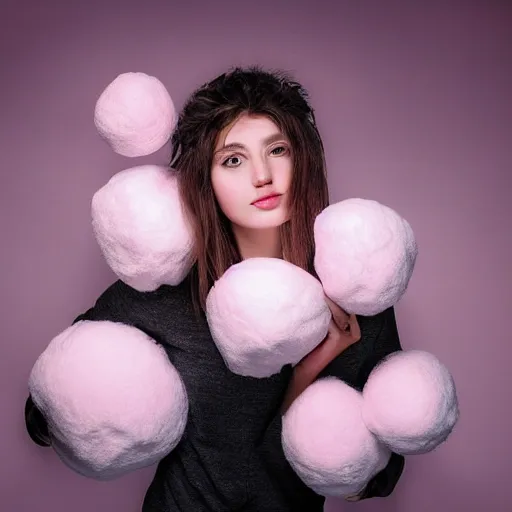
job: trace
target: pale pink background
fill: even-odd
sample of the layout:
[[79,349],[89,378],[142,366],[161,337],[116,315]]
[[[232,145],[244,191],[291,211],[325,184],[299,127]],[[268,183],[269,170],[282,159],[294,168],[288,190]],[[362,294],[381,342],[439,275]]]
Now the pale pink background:
[[510,385],[512,300],[511,183],[511,3],[503,1],[455,2],[340,1],[336,2],[259,0],[252,2],[133,0],[74,1],[2,0],[0,39],[1,100],[0,145],[2,262],[2,324],[4,331],[0,364],[0,510],[7,512],[49,511],[54,512],[137,512],[154,468],[106,484],[87,480],[67,469],[52,452],[33,445],[24,430],[23,409],[30,367],[51,338],[87,307],[113,279],[91,235],[89,208],[91,196],[113,173],[140,162],[165,163],[168,150],[134,161],[114,155],[95,133],[92,117],[96,96],[119,72],[142,71],[158,76],[167,85],[179,107],[195,86],[234,64],[258,63],[291,69],[311,92],[327,151],[333,201],[352,196],[371,197],[395,208],[413,224],[420,247],[418,266],[407,295],[396,309],[404,347],[429,349],[450,366],[458,386],[462,416],[456,432],[444,446],[430,455],[409,458],[405,475],[392,498],[350,506],[331,500],[325,509],[390,512],[512,511],[510,476],[512,470]]

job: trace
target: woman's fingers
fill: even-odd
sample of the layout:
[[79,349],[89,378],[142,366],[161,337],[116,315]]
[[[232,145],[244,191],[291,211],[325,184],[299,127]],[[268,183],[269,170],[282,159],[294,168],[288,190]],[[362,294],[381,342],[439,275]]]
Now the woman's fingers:
[[350,315],[341,308],[326,295],[325,298],[330,310],[334,321],[342,333],[346,333],[353,342],[355,342],[359,340],[361,336],[359,325],[355,314]]
[[340,329],[343,330],[343,326],[347,324],[349,319],[349,315],[341,308],[326,295],[325,294],[325,299],[328,306],[330,310],[334,320]]

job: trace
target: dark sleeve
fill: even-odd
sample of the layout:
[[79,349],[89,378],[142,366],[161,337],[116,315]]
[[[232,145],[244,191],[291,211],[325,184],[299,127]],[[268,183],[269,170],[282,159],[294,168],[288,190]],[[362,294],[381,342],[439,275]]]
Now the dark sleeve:
[[[377,315],[369,317],[358,317],[361,333],[361,340],[350,347],[327,366],[319,377],[336,376],[355,388],[362,390],[371,372],[385,357],[394,352],[402,350],[397,327],[394,309],[390,308]],[[403,472],[405,464],[405,458],[401,455],[393,453],[387,466],[368,483],[363,493],[359,495],[359,500],[377,497],[385,497],[391,494],[398,482]]]
[[[325,498],[319,495],[303,483],[286,458],[282,442],[282,415],[279,407],[275,412],[262,437],[256,444],[256,449],[268,478],[264,480],[266,485],[270,485],[274,488],[264,490],[269,494],[276,492],[283,497],[287,505],[282,510],[321,512],[324,508]],[[291,374],[291,367],[285,367],[282,371]]]
[[[73,324],[81,320],[107,320],[135,325],[134,317],[131,313],[133,301],[133,296],[136,292],[121,281],[118,280],[106,289],[97,300],[94,306],[74,319]],[[36,406],[29,393],[29,395],[25,403],[25,408],[24,412],[26,429],[32,441],[41,446],[47,447],[51,445],[47,423],[43,415]]]
[[[350,347],[327,366],[318,377],[335,376],[357,389],[362,390],[372,370],[387,355],[402,349],[400,342],[393,307],[375,316],[358,316],[358,321],[361,331],[361,340]],[[281,413],[277,410],[257,448],[272,482],[286,495],[288,503],[294,504],[292,510],[323,510],[324,498],[318,495],[304,485],[286,460],[281,442],[282,420]],[[387,466],[370,481],[358,498],[359,500],[377,497],[386,497],[393,491],[403,471],[405,460],[403,456],[393,453]],[[292,371],[286,368],[282,371]]]
[[130,325],[135,324],[134,306],[138,306],[140,301],[137,300],[137,296],[141,294],[120,280],[117,280],[104,291],[96,301],[94,306],[79,315],[73,320],[72,324],[85,320],[101,321],[106,320],[116,322],[121,322]]

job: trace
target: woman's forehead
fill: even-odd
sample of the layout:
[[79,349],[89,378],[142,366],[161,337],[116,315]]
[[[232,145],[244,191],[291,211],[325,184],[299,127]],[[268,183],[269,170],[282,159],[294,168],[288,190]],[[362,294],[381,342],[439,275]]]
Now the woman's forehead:
[[229,144],[236,143],[243,143],[248,140],[254,138],[263,139],[268,136],[280,132],[279,128],[274,121],[267,116],[244,113],[220,131],[219,135],[217,139],[216,149]]

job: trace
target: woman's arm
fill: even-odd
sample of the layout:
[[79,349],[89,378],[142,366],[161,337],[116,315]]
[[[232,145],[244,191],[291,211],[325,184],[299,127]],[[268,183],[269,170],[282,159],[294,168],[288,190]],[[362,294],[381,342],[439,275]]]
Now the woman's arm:
[[[116,281],[105,290],[96,301],[95,305],[77,317],[72,323],[73,324],[81,320],[106,320],[117,321],[129,324],[131,319],[129,313],[127,313],[131,308],[127,307],[129,299],[127,293],[129,293],[128,287],[121,281]],[[25,423],[26,429],[32,441],[40,446],[49,447],[51,443],[47,422],[43,415],[34,403],[30,394],[25,403]]]
[[317,377],[335,376],[357,389],[362,390],[371,372],[380,361],[391,353],[402,350],[395,315],[394,308],[391,307],[374,316],[356,316],[360,330],[360,340],[348,348],[331,361],[320,373]]
[[[127,300],[123,298],[123,283],[120,281],[116,281],[101,294],[94,306],[78,316],[72,323],[73,324],[81,320],[102,320],[127,321],[126,314],[123,314],[123,309],[122,304]],[[40,410],[35,405],[30,394],[25,402],[25,427],[32,441],[40,446],[51,446],[50,436],[48,430],[48,425]]]
[[[380,314],[370,317],[358,317],[358,321],[361,331],[361,340],[336,357],[320,374],[319,378],[329,376],[336,376],[357,389],[362,390],[370,374],[377,364],[388,355],[402,349],[395,317],[394,308],[389,308]],[[352,498],[354,501],[376,497],[385,497],[391,494],[399,480],[404,470],[405,460],[403,456],[393,453],[388,465],[370,481],[362,493]]]
[[[154,292],[142,293],[118,281],[103,293],[92,308],[77,317],[73,323],[52,339],[33,367],[29,379],[29,394],[25,408],[26,428],[32,440],[40,445],[52,447],[66,465],[82,475],[102,480],[116,478],[136,469],[153,464],[170,453],[180,441],[186,427],[188,416],[188,398],[182,376],[172,363],[164,342],[169,338],[180,340],[183,336],[179,328],[171,329],[161,323],[166,314],[177,313],[181,299],[177,287],[162,288]],[[159,397],[158,403],[153,403],[155,395]]]

